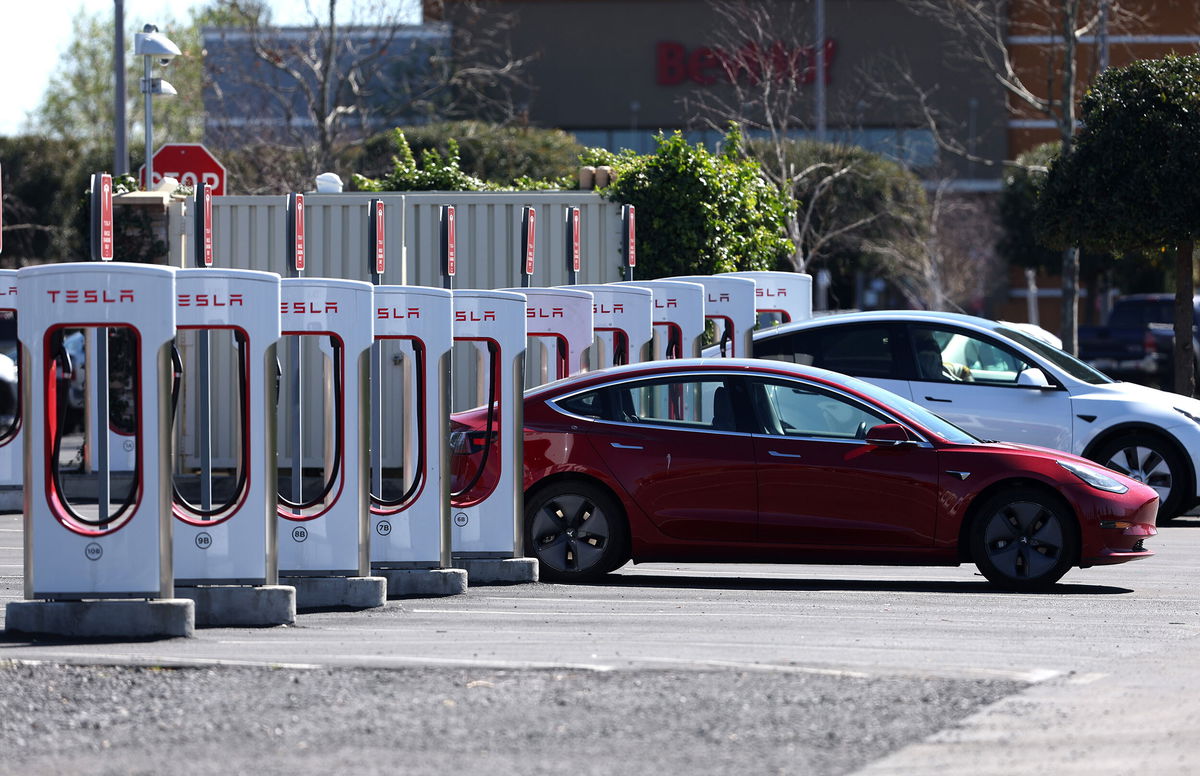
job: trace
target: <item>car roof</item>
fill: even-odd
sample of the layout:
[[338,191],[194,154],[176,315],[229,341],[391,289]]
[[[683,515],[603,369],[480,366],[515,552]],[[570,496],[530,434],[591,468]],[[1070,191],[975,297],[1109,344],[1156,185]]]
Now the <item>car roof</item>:
[[857,379],[821,368],[765,359],[716,357],[708,358],[667,359],[609,367],[604,369],[582,373],[529,389],[525,396],[539,395],[543,392],[554,392],[574,390],[594,382],[599,383],[617,378],[632,377],[661,373],[716,371],[733,373],[788,374],[843,385],[849,380],[857,383]]
[[878,322],[916,322],[952,324],[967,328],[974,328],[991,331],[1001,328],[1002,324],[995,321],[965,314],[935,311],[909,310],[882,310],[874,311],[839,313],[818,316],[811,319],[769,327],[755,332],[754,339],[773,336],[793,331],[836,325]]
[[612,367],[600,370],[582,373],[527,390],[524,395],[525,402],[552,400],[562,395],[585,391],[589,388],[611,382],[660,374],[701,373],[715,373],[794,377],[805,379],[851,394],[862,400],[887,408],[888,412],[901,418],[925,434],[941,438],[946,438],[901,405],[912,402],[896,395],[897,403],[881,398],[880,393],[887,394],[891,392],[852,376],[816,367],[769,359],[723,358],[710,358],[667,359]]

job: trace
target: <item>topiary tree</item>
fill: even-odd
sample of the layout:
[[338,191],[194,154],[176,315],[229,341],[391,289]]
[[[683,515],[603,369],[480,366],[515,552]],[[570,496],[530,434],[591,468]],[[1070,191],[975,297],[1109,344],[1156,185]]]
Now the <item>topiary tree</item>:
[[[1012,167],[1006,170],[998,203],[1001,233],[996,247],[1002,258],[1010,264],[1030,270],[1043,270],[1052,274],[1061,274],[1064,251],[1052,249],[1040,242],[1034,227],[1038,199],[1050,165],[1061,154],[1061,142],[1055,141],[1040,144],[1017,156]],[[1085,251],[1080,254],[1078,263],[1081,282],[1092,299],[1098,298],[1103,279],[1107,276],[1127,291],[1161,291],[1160,269],[1150,256],[1140,254],[1118,257],[1109,251]],[[1095,311],[1089,307],[1089,315]]]
[[1072,155],[1052,164],[1037,208],[1036,227],[1042,241],[1053,247],[1080,246],[1086,249],[1111,252],[1172,247],[1175,253],[1175,391],[1191,396],[1195,389],[1192,336],[1193,247],[1200,230],[1200,106],[1200,57],[1194,55],[1142,61],[1104,72],[1085,96],[1081,106],[1083,127]]
[[[679,132],[656,137],[658,147],[654,155],[601,155],[614,167],[615,181],[602,191],[609,199],[637,207],[638,275],[653,278],[685,274],[710,274],[728,271],[773,269],[794,250],[784,233],[785,204],[775,188],[765,182],[755,161],[740,157],[741,135],[734,129],[727,137],[721,154],[712,154],[701,145],[690,145]],[[584,161],[597,160],[597,154],[585,155]]]

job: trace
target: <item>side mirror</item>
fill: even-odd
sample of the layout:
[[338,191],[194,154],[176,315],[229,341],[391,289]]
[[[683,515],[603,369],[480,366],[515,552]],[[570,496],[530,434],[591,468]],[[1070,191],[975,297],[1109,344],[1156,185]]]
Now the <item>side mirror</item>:
[[1020,386],[1044,389],[1052,388],[1053,387],[1042,370],[1036,367],[1032,367],[1019,372],[1016,383]]
[[906,429],[898,423],[886,423],[870,428],[867,432],[865,438],[869,444],[882,447],[893,447],[912,442]]

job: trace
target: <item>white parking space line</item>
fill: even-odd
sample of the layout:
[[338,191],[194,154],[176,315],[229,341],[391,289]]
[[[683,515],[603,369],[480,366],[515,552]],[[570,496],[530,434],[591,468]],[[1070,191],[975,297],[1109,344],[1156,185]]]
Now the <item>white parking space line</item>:
[[[412,609],[413,614],[454,614],[468,616],[507,616],[530,617],[639,617],[725,617],[732,616],[754,618],[761,618],[786,616],[779,613],[748,613],[731,611],[727,612],[665,611],[658,609],[639,612],[575,612],[559,610],[514,610],[476,609],[468,610],[446,609]],[[821,613],[813,616],[828,617],[828,613]]]
[[67,663],[81,665],[113,665],[143,667],[214,666],[275,668],[305,670],[314,670],[327,667],[321,664],[301,663],[289,663],[276,661],[254,660],[235,660],[216,658],[193,658],[120,654],[56,653],[46,653],[53,658],[47,660],[11,659],[4,662],[26,665],[43,665]]

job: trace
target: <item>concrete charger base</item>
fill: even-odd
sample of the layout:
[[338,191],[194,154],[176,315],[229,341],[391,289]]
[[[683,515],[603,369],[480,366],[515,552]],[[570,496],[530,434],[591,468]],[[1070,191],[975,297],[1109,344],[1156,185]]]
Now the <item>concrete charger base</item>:
[[454,562],[456,566],[466,570],[468,577],[468,584],[472,586],[488,586],[533,583],[538,581],[538,563],[536,558],[477,558],[455,557]]
[[387,581],[387,598],[430,597],[440,597],[464,594],[468,586],[468,575],[465,569],[457,568],[427,569],[392,569],[374,568],[371,574],[382,577]]
[[67,638],[128,639],[158,639],[194,636],[195,622],[194,601],[185,598],[151,600],[133,599],[112,599],[81,601],[17,601],[6,604],[6,631]]
[[294,587],[297,610],[335,608],[360,609],[378,608],[386,605],[387,583],[383,577],[376,576],[354,577],[311,577],[285,576],[281,574],[278,581],[282,585]]
[[200,627],[266,627],[294,624],[296,616],[296,591],[294,587],[279,585],[249,586],[213,585],[182,586],[176,585],[175,592],[177,597],[191,599],[195,604],[195,626]]

